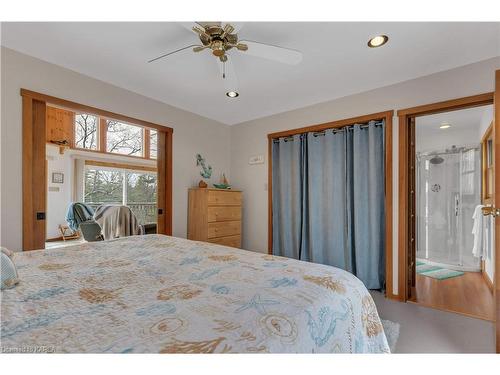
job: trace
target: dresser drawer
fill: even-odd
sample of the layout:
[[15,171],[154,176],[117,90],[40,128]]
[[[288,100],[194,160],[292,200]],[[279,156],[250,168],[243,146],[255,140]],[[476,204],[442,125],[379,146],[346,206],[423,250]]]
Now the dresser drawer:
[[242,201],[241,192],[221,191],[210,190],[208,193],[208,205],[235,205],[240,206]]
[[216,222],[208,223],[208,238],[213,238],[226,236],[239,235],[241,232],[241,221],[227,221],[225,222]]
[[231,236],[209,239],[208,242],[230,247],[241,248],[241,238],[240,234],[235,236]]
[[241,206],[208,206],[208,222],[229,221],[237,221],[241,220]]

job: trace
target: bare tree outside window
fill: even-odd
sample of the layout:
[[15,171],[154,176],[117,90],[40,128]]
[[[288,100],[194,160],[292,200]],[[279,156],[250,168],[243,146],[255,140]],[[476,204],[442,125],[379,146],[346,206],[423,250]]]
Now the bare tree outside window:
[[107,141],[106,150],[108,152],[136,156],[143,156],[143,128],[111,120],[107,120],[107,132],[106,137]]
[[95,209],[103,204],[120,205],[125,205],[129,207],[136,217],[140,224],[156,223],[157,219],[157,177],[156,173],[141,172],[134,172],[126,170],[111,170],[96,168],[89,168],[85,170],[84,183],[84,197],[83,201]]
[[77,148],[90,149],[94,150],[97,149],[98,131],[98,117],[93,115],[81,113],[75,115],[75,144]]
[[156,204],[157,200],[157,178],[156,173],[140,173],[126,172],[127,184],[127,204],[135,215],[141,224],[157,222],[157,208]]
[[151,128],[150,133],[150,158],[153,159],[157,159],[157,147],[158,135],[156,130],[152,130]]

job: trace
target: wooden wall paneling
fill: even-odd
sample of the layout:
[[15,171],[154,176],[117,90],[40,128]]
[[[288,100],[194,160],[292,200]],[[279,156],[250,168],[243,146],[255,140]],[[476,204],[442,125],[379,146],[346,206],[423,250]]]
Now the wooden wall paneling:
[[74,147],[74,113],[70,111],[55,107],[47,106],[46,111],[46,142],[61,141],[67,141],[70,147]]

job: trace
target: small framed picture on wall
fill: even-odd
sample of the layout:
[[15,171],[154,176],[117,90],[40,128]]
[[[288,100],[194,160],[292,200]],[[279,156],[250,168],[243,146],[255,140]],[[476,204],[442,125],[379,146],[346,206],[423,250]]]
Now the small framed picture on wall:
[[57,183],[61,184],[64,183],[64,173],[58,172],[53,172],[52,175],[52,183]]

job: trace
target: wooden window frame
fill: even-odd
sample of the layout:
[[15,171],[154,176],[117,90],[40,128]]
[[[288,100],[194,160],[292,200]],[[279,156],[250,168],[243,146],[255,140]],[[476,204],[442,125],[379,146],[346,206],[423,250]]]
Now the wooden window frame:
[[398,293],[399,299],[404,302],[408,301],[415,292],[413,286],[409,285],[413,272],[415,266],[414,255],[410,254],[410,250],[414,252],[411,248],[415,246],[415,238],[410,236],[411,211],[411,206],[415,204],[415,189],[411,190],[411,186],[412,176],[410,162],[415,159],[415,144],[414,140],[415,118],[422,116],[494,104],[494,92],[481,94],[434,103],[398,110],[397,115],[399,119],[399,202],[398,225]]
[[85,160],[84,166],[105,167],[119,169],[123,169],[140,172],[140,171],[145,172],[152,172],[156,173],[158,168],[154,167],[145,165],[130,164],[118,162],[108,162],[96,160]]
[[267,135],[268,139],[268,253],[272,255],[273,233],[273,228],[272,219],[273,215],[272,208],[272,144],[274,139],[310,132],[319,132],[329,129],[333,129],[371,121],[379,121],[383,120],[385,123],[385,153],[384,157],[385,173],[385,224],[386,222],[385,237],[386,275],[386,298],[397,299],[398,297],[393,294],[393,187],[393,144],[392,127],[394,111],[390,110],[346,119],[339,120],[321,124],[272,133]]
[[[96,108],[78,104],[78,108],[71,108],[67,106],[73,103],[63,99],[55,98],[59,103],[48,103],[50,107],[66,110],[73,113],[73,119],[76,115],[81,113],[92,115],[98,117],[98,136],[96,149],[89,149],[80,147],[76,147],[75,140],[75,125],[72,129],[72,138],[70,141],[70,148],[80,151],[99,153],[111,155],[115,155],[144,160],[157,160],[151,157],[150,152],[150,129],[158,130],[159,125],[117,114],[102,110]],[[141,156],[122,154],[114,152],[109,152],[106,150],[107,146],[107,120],[118,121],[128,125],[138,127],[142,129],[142,137],[143,155]],[[21,96],[24,92],[27,95],[38,94],[29,90],[21,89]],[[53,144],[49,140],[46,143]],[[45,96],[44,94],[39,94]],[[73,125],[75,121],[73,120]]]
[[[489,204],[493,204],[493,195],[489,196],[488,193],[488,183],[490,182],[488,176],[488,150],[488,141],[494,142],[493,135],[493,120],[483,135],[481,141],[481,147],[482,145],[481,154],[481,172],[482,176],[481,199],[483,205]],[[492,153],[491,167],[494,172],[494,156]]]
[[[157,162],[158,183],[157,200],[158,212],[157,233],[172,235],[172,203],[173,129],[168,127],[93,107],[21,88],[20,93],[22,100],[22,116],[23,138],[22,160],[23,178],[23,218],[22,222],[23,240],[23,251],[45,248],[46,226],[45,213],[46,215],[47,174],[45,166],[46,152],[46,109],[47,105],[63,108],[71,111],[87,113],[128,123],[132,125],[158,130],[158,142],[157,159],[150,159]],[[95,153],[95,150],[87,150]]]

